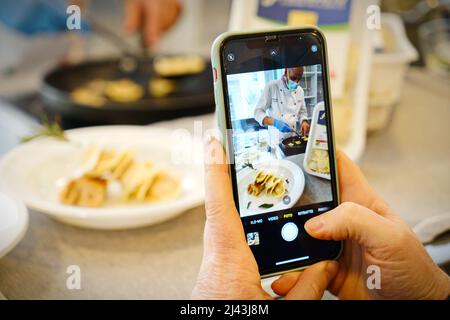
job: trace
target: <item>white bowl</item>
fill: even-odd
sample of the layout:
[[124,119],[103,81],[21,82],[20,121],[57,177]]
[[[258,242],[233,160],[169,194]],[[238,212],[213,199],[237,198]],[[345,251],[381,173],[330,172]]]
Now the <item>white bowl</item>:
[[[201,205],[204,200],[203,167],[200,155],[203,153],[201,140],[190,137],[183,141],[171,130],[137,126],[104,126],[69,130],[65,132],[70,142],[47,138],[42,138],[19,146],[7,154],[0,163],[0,187],[21,198],[29,208],[45,213],[62,222],[81,227],[100,229],[123,229],[155,224],[174,217],[191,208]],[[61,204],[58,199],[60,181],[66,178],[79,166],[78,159],[83,147],[90,144],[121,149],[125,148],[134,149],[139,160],[152,160],[173,169],[181,178],[182,192],[179,197],[165,202],[128,204],[116,202],[108,203],[100,208],[86,208]]]
[[12,250],[23,237],[28,227],[28,213],[24,204],[19,200],[11,196],[6,193],[0,192],[0,258],[2,257]]

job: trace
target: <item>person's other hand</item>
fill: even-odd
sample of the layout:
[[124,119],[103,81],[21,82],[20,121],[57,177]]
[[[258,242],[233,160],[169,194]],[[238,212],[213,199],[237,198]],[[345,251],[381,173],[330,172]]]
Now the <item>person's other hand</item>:
[[[263,290],[257,264],[246,240],[242,224],[234,203],[226,158],[221,144],[215,139],[211,139],[206,147],[205,168],[205,176],[206,192],[205,199],[206,219],[204,235],[204,252],[199,274],[195,287],[192,293],[192,298],[197,299],[271,299],[270,295]],[[311,266],[302,273],[297,282],[286,294],[286,298],[305,299],[320,299],[325,289],[337,272],[338,267],[336,261],[323,261]]]
[[128,32],[142,32],[144,39],[145,46],[153,46],[159,39],[162,33],[170,28],[176,21],[181,11],[181,6],[178,0],[126,0],[125,7],[125,27]]
[[284,133],[291,132],[293,131],[291,127],[286,123],[280,120],[276,119],[274,119],[273,122],[273,126],[279,130],[279,131]]
[[[339,175],[339,182],[342,204],[335,209],[307,221],[305,228],[310,235],[318,239],[335,240],[345,240],[345,246],[344,251],[339,260],[339,270],[338,274],[331,283],[329,290],[340,298],[347,299],[444,299],[450,295],[450,279],[432,260],[412,231],[387,205],[375,192],[369,185],[359,168],[341,152],[337,151],[337,156]],[[297,281],[298,273],[292,273],[279,278],[273,287],[278,294],[283,295],[293,287]],[[368,270],[369,265],[379,267],[380,275],[380,289],[369,289],[367,282],[369,276],[373,274],[373,270]],[[369,284],[377,284],[370,279]]]
[[310,125],[309,125],[308,121],[304,120],[301,124],[300,131],[303,135],[307,135],[308,134],[310,129]]

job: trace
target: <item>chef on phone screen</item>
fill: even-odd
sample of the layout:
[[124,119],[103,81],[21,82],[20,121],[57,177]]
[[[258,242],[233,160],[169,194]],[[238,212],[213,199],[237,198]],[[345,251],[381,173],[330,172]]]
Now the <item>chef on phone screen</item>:
[[267,83],[259,100],[255,108],[255,119],[263,126],[272,126],[282,133],[287,133],[297,129],[297,122],[299,125],[299,131],[303,134],[307,134],[309,130],[309,124],[307,120],[307,111],[304,96],[304,92],[299,84],[304,71],[304,67],[296,67],[294,68],[286,68],[284,73],[281,78]]

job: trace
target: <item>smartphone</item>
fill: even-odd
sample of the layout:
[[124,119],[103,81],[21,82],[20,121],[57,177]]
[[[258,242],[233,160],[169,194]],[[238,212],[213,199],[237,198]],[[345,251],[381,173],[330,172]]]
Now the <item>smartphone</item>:
[[322,33],[315,27],[300,28],[286,28],[253,32],[227,32],[217,38],[212,47],[212,58],[217,122],[222,135],[228,161],[235,203],[245,231],[245,236],[257,262],[262,278],[304,268],[318,261],[338,258],[344,245],[339,241],[324,241],[312,238],[304,229],[306,220],[335,208],[339,203],[339,196],[331,104],[326,42]]

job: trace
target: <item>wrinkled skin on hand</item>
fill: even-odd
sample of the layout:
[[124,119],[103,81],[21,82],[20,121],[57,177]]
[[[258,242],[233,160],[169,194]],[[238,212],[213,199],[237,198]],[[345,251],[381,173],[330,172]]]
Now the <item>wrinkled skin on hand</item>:
[[[450,279],[432,260],[413,232],[388,206],[369,185],[359,168],[341,152],[337,150],[337,158],[339,174],[339,185],[342,204],[337,208],[310,220],[304,226],[310,235],[318,239],[337,240],[345,240],[343,255],[338,259],[340,267],[337,275],[330,283],[329,290],[341,299],[445,299],[450,293]],[[371,274],[367,269],[371,264],[380,268],[380,289],[369,289],[367,285],[367,279]],[[278,280],[279,294],[286,293],[295,282],[298,274],[294,273],[285,276]]]
[[[288,299],[320,299],[326,288],[341,299],[446,299],[450,293],[450,278],[435,264],[409,227],[397,216],[369,185],[359,168],[341,152],[337,150],[340,194],[343,203],[335,209],[311,219],[305,224],[305,228],[310,235],[318,239],[337,240],[345,241],[344,251],[338,261],[324,261],[315,264],[300,272],[286,273],[272,284],[272,289],[278,294]],[[228,171],[222,146],[213,138],[207,146],[206,185],[206,219],[204,239],[204,253],[200,271],[192,297],[198,299],[270,299],[271,297],[262,289],[257,264],[250,249],[245,240],[243,227],[234,203]],[[367,287],[368,269],[372,264],[380,269],[380,289]]]
[[[204,235],[204,249],[203,258],[197,282],[192,294],[193,299],[271,299],[270,295],[263,290],[257,264],[245,238],[244,230],[233,200],[230,179],[223,149],[219,142],[213,139],[206,148],[207,160],[209,164],[205,165],[206,200],[205,198],[206,219]],[[300,275],[296,284],[289,290],[292,294],[285,298],[306,299],[320,299],[326,287],[337,272],[338,266],[335,261],[324,261],[311,266]]]

